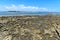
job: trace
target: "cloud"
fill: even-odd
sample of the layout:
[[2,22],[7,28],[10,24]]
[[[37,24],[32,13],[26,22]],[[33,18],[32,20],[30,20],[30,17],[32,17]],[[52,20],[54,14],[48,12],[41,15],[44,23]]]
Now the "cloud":
[[13,11],[48,11],[48,9],[47,8],[43,8],[39,7],[31,6],[19,5],[17,5],[17,6],[13,4],[9,6],[2,6],[1,5],[0,10],[6,11],[10,11],[8,10]]

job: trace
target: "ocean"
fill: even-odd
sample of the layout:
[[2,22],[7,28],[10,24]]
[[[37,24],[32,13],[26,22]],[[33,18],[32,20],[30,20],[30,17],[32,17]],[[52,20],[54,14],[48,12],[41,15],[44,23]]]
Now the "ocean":
[[[52,12],[14,12],[2,11],[4,12],[0,12],[0,16],[11,16],[22,15],[43,15],[52,14]],[[55,12],[55,14],[56,14],[56,13]]]

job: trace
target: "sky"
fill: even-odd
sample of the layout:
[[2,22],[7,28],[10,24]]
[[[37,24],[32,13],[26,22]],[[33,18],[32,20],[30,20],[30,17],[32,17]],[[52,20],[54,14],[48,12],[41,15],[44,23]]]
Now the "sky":
[[41,11],[54,12],[60,12],[60,0],[0,0],[0,11]]

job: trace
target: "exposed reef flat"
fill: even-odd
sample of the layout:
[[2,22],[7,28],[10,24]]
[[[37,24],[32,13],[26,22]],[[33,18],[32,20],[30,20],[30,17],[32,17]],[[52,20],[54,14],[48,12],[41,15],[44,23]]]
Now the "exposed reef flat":
[[0,40],[60,40],[60,16],[52,15],[38,16],[40,15],[27,15],[23,16],[0,16]]

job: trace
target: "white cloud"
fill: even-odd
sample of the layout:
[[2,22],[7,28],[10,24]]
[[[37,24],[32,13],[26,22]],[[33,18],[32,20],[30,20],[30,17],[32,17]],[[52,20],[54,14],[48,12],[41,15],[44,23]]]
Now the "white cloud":
[[48,9],[47,8],[43,8],[39,7],[31,6],[19,5],[18,6],[11,4],[13,5],[8,6],[4,6],[2,7],[1,5],[0,10],[4,9],[2,10],[5,11],[14,10],[19,11],[48,11]]

